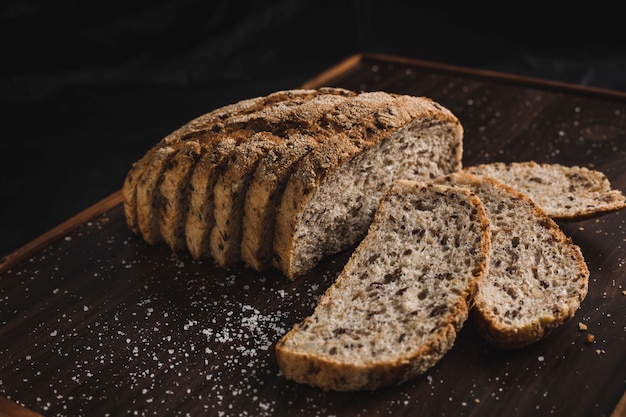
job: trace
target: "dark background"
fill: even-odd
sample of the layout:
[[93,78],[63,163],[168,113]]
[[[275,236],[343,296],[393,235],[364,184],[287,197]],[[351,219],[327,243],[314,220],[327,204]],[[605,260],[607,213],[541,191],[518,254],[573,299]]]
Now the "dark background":
[[7,254],[119,189],[131,164],[158,140],[191,119],[220,106],[281,89],[294,88],[347,57],[358,52],[376,52],[610,89],[626,92],[626,31],[615,3],[535,2],[465,2],[458,4],[444,2],[268,0],[256,1],[118,1],[97,2],[8,0],[0,5],[0,110],[2,124],[0,140],[0,257]]

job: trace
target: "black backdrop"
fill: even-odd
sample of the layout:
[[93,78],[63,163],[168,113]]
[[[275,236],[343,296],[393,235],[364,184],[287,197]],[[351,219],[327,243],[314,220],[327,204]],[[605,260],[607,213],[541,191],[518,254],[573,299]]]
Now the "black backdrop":
[[626,91],[626,32],[619,12],[612,3],[532,2],[466,2],[459,4],[442,2],[302,0],[220,1],[183,0],[80,2],[75,1],[7,0],[0,7],[0,110],[2,125],[0,136],[0,256],[5,255],[120,188],[130,164],[162,137],[194,117],[227,103],[281,89],[296,87],[324,69],[357,52],[377,52]]

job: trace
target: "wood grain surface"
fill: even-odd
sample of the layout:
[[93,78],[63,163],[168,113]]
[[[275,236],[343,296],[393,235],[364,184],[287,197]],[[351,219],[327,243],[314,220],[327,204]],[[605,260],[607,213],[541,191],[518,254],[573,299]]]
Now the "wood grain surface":
[[[139,415],[144,416],[416,416],[622,416],[626,410],[624,395],[626,388],[626,210],[583,221],[559,224],[582,250],[591,273],[589,292],[576,316],[543,341],[519,350],[499,350],[487,344],[469,324],[462,329],[454,346],[437,365],[423,375],[400,386],[367,393],[332,393],[292,383],[281,376],[272,350],[277,339],[294,324],[312,312],[317,300],[338,274],[350,251],[328,258],[308,275],[292,283],[276,272],[258,273],[242,266],[222,270],[209,261],[193,261],[187,252],[173,253],[164,245],[149,246],[131,233],[125,222],[119,192],[6,258],[0,265],[0,410],[2,416],[41,414],[47,416]],[[364,54],[351,57],[307,83],[305,87],[337,86],[358,90],[383,90],[431,97],[458,115],[465,129],[464,165],[495,161],[541,161],[584,166],[604,171],[614,187],[626,192],[626,94],[452,67],[394,57]]]

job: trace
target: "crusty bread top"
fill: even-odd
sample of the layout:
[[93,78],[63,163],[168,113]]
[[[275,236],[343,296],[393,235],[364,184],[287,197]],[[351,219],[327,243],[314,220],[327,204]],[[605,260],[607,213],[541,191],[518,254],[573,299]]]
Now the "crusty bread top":
[[547,214],[525,195],[490,178],[482,178],[460,171],[435,181],[468,188],[481,199],[490,222],[491,238],[491,248],[489,272],[480,286],[472,313],[472,319],[483,336],[496,346],[507,348],[519,348],[538,341],[550,334],[552,330],[572,317],[587,294],[589,272],[580,248],[573,243]]
[[435,364],[453,345],[457,332],[467,318],[469,306],[487,269],[490,237],[488,220],[479,199],[465,189],[399,180],[383,197],[367,235],[354,252],[335,282],[322,297],[313,314],[286,334],[276,346],[277,359],[284,375],[289,379],[332,390],[367,390],[400,383],[420,374]]
[[470,173],[483,177],[491,177],[527,195],[547,213],[552,218],[562,220],[578,220],[605,213],[618,210],[626,207],[626,198],[620,190],[612,189],[611,185],[605,174],[599,171],[577,166],[564,166],[560,164],[548,163],[537,163],[533,161],[507,163],[497,162],[472,166],[464,168]]

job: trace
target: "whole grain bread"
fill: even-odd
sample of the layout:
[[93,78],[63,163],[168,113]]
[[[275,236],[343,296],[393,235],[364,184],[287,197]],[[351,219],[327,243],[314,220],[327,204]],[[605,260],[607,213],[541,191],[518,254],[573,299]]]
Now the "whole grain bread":
[[236,147],[226,164],[224,170],[218,178],[214,187],[214,222],[210,237],[210,252],[213,259],[222,267],[228,267],[240,261],[240,252],[245,198],[249,183],[260,161],[269,151],[282,143],[282,139],[268,132],[260,132],[254,134],[248,141]]
[[435,180],[435,182],[464,187],[475,193],[482,202],[490,222],[491,246],[489,271],[479,288],[472,311],[472,321],[481,334],[491,343],[501,348],[520,348],[538,341],[549,335],[556,328],[573,317],[587,293],[589,272],[580,248],[572,242],[549,216],[526,195],[490,178],[481,178],[461,171]]
[[620,190],[613,189],[606,175],[600,171],[577,166],[568,166],[552,163],[538,163],[534,161],[507,163],[497,162],[467,167],[464,169],[469,173],[483,177],[490,177],[515,189],[526,194],[551,217],[558,220],[578,220],[618,210],[626,207],[626,198]]
[[272,268],[275,216],[275,209],[281,197],[285,186],[295,166],[301,158],[317,146],[318,142],[309,136],[298,134],[292,134],[281,144],[268,152],[259,164],[252,178],[245,197],[244,208],[244,215],[242,221],[241,260],[259,272]]
[[186,247],[185,231],[184,227],[189,209],[190,194],[189,189],[190,179],[201,152],[201,146],[197,140],[189,140],[184,143],[170,160],[168,166],[163,172],[163,178],[159,190],[161,197],[161,201],[159,205],[160,210],[158,219],[161,237],[173,251],[179,251]]
[[329,154],[323,147],[306,155],[295,169],[288,181],[276,214],[273,264],[291,280],[311,270],[324,257],[356,245],[366,232],[380,198],[392,182],[399,179],[426,180],[461,169],[463,128],[457,118],[448,110],[428,98],[396,95],[385,93],[361,93],[351,110],[349,100],[339,108],[336,114],[329,113],[324,122],[339,137],[346,135],[348,143],[341,151],[331,149]]
[[475,294],[487,270],[490,242],[489,223],[480,200],[466,189],[400,180],[384,194],[366,237],[359,244],[335,282],[323,295],[313,313],[283,336],[275,347],[276,357],[282,373],[288,379],[329,390],[345,391],[370,390],[401,383],[419,375],[436,364],[453,345],[458,331],[466,320]]
[[156,208],[160,206],[160,198],[159,187],[163,180],[163,174],[170,160],[177,151],[174,147],[166,146],[157,150],[152,154],[135,186],[135,212],[137,228],[146,242],[153,245],[163,241],[160,231],[158,212]]
[[[186,142],[199,140],[201,147],[201,156],[215,152],[220,152],[221,142],[235,139],[236,144],[242,143],[256,131],[250,126],[241,126],[241,120],[270,107],[275,107],[287,102],[303,103],[321,94],[353,95],[349,90],[328,88],[316,90],[310,89],[299,89],[274,92],[266,96],[248,99],[217,109],[194,119],[168,135],[147,151],[145,155],[133,164],[123,183],[122,190],[124,210],[127,223],[132,231],[141,236],[149,243],[154,244],[165,240],[160,230],[161,226],[166,228],[170,246],[175,250],[181,249],[181,241],[187,241],[186,231],[195,224],[192,218],[189,227],[180,228],[181,221],[188,217],[188,213],[180,213],[179,210],[184,210],[190,197],[185,198],[179,194],[179,187],[193,186],[193,179],[189,185],[186,178],[192,177],[197,157],[192,157],[193,161],[184,162],[187,157],[178,154],[179,148],[188,146]],[[170,209],[172,198],[179,198],[182,205],[179,209],[177,203],[174,211]],[[198,257],[209,256],[206,251],[199,251],[196,246],[192,252]],[[203,233],[199,232],[190,241],[200,244],[196,238]],[[168,195],[161,195],[161,187],[164,182],[163,189]],[[172,226],[177,230],[175,238]],[[205,189],[205,194],[213,191]],[[178,234],[182,230],[185,236]]]
[[202,156],[192,174],[190,181],[190,203],[185,225],[185,236],[187,248],[194,259],[205,259],[210,257],[210,234],[214,224],[213,212],[214,208],[214,186],[227,161],[237,145],[236,139],[229,137],[225,137],[203,152]]
[[[286,90],[226,107],[196,118],[162,140],[132,167],[123,185],[124,207],[128,225],[150,243],[162,242],[166,233],[169,246],[177,251],[184,242],[194,258],[212,257],[223,267],[240,261],[243,246],[246,252],[246,263],[260,270],[272,265],[292,279],[310,270],[323,257],[355,245],[365,234],[379,199],[393,181],[403,178],[417,180],[428,179],[461,169],[463,128],[457,118],[445,108],[427,98],[393,94],[381,91],[356,93],[345,89],[323,88],[315,90]],[[277,137],[276,143],[262,150],[244,166],[242,162],[250,159],[234,157],[258,146],[257,137]],[[287,152],[290,161],[280,161],[270,150],[289,142],[307,144],[292,153]],[[276,175],[260,178],[274,169]],[[196,140],[200,146],[200,151],[192,144]]]
[[[181,141],[192,139],[208,131],[215,130],[221,126],[221,121],[235,115],[244,114],[255,111],[262,107],[264,102],[270,99],[270,97],[257,97],[248,99],[216,109],[191,120],[162,139],[145,153],[139,160],[133,163],[124,180],[122,187],[123,205],[126,221],[130,229],[137,235],[141,234],[137,217],[137,185],[148,168],[148,166],[154,158],[154,154],[163,148],[176,148]],[[284,95],[277,91],[274,95],[282,98]]]

